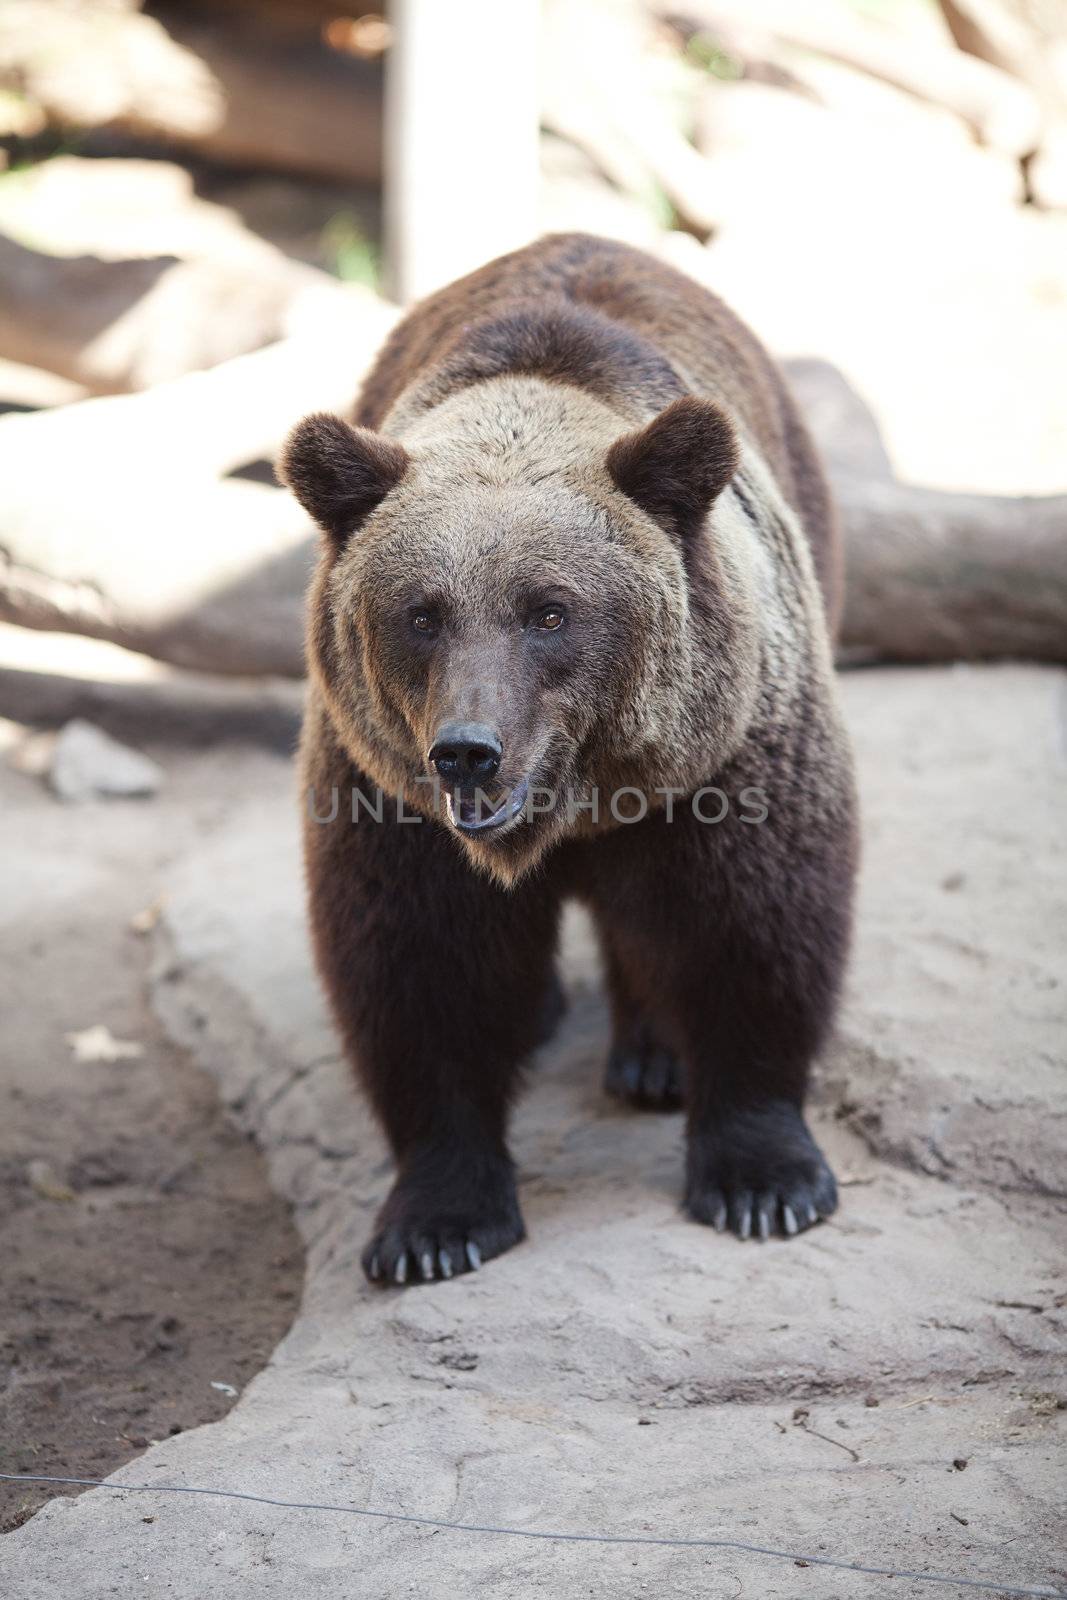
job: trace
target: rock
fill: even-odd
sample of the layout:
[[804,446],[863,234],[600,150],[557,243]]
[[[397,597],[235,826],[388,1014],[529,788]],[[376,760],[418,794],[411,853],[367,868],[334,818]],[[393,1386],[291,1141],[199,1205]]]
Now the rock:
[[75,803],[98,797],[144,798],[156,794],[164,778],[162,769],[148,757],[123,745],[84,719],[76,718],[66,724],[56,739],[49,776],[52,788],[61,801]]
[[71,1048],[74,1059],[81,1063],[113,1063],[123,1060],[135,1060],[144,1057],[144,1046],[138,1042],[117,1039],[104,1024],[94,1024],[86,1029],[65,1034],[65,1040]]
[[8,762],[13,769],[31,777],[46,778],[51,768],[57,735],[53,732],[33,730],[5,720],[2,731],[2,740]]

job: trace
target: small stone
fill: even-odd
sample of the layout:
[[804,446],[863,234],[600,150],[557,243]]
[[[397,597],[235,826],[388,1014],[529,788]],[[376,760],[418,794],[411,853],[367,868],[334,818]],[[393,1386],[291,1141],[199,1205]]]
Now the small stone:
[[64,1036],[73,1053],[75,1060],[85,1063],[113,1063],[123,1060],[133,1060],[143,1058],[144,1047],[136,1041],[126,1041],[115,1038],[107,1027],[101,1024],[95,1024],[83,1030],[69,1033]]
[[36,732],[28,735],[13,749],[9,757],[11,766],[23,775],[36,778],[46,778],[52,764],[57,737],[54,732]]
[[164,778],[163,770],[148,757],[123,745],[86,720],[78,718],[68,722],[59,733],[54,746],[49,776],[54,793],[64,802],[77,803],[96,797],[144,798],[156,794]]
[[956,1471],[961,1471],[965,1470],[968,1464],[968,1460],[965,1458],[954,1458],[952,1464]]

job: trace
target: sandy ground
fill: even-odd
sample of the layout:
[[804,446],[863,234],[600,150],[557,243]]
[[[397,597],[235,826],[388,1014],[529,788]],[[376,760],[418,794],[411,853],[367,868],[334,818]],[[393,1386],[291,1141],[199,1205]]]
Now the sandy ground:
[[[889,1580],[731,1550],[561,1544],[196,1497],[118,1493],[121,1483],[187,1484],[531,1530],[719,1538],[896,1569],[1067,1589],[1063,1512],[1067,1209],[1064,979],[1067,696],[1062,672],[1004,667],[851,673],[842,687],[861,762],[867,842],[856,957],[838,1039],[821,1064],[814,1120],[844,1182],[840,1215],[802,1239],[743,1245],[700,1229],[678,1215],[681,1119],[620,1111],[599,1090],[607,1027],[594,953],[582,920],[569,923],[563,970],[572,1003],[557,1039],[541,1053],[515,1127],[529,1242],[470,1278],[384,1294],[362,1282],[357,1253],[390,1176],[384,1149],[338,1057],[307,960],[290,770],[281,755],[225,742],[196,753],[147,745],[169,772],[159,800],[61,812],[25,778],[6,777],[20,826],[7,835],[5,882],[46,926],[76,921],[98,893],[103,862],[142,891],[112,910],[122,929],[134,901],[164,900],[152,943],[151,1010],[171,1041],[211,1074],[238,1126],[261,1142],[276,1192],[290,1202],[308,1254],[301,1311],[269,1362],[218,1422],[166,1439],[114,1474],[114,1487],[54,1502],[2,1543],[6,1591],[19,1599],[129,1596],[427,1594],[763,1595],[831,1600],[883,1592]],[[136,1030],[117,990],[101,989],[90,1010],[122,1037]],[[895,1596],[950,1592],[901,1576]],[[63,871],[34,868],[52,854],[62,822]],[[205,1264],[221,1296],[232,1267]],[[134,1070],[165,1073],[165,1053]]]
[[[0,804],[4,817],[0,951],[6,997],[2,1075],[5,1109],[0,1135],[0,1413],[3,1470],[100,1477],[158,1440],[222,1416],[291,1323],[302,1278],[302,1248],[283,1202],[271,1193],[261,1156],[220,1109],[213,1083],[187,1053],[168,1041],[147,993],[152,941],[129,925],[152,902],[153,888],[175,845],[175,824],[186,841],[204,813],[203,774],[194,765],[150,806],[102,804],[68,809],[42,795],[39,783],[0,764]],[[134,1059],[76,1061],[66,1037],[101,1023],[143,1053]],[[50,1496],[46,1487],[0,1482],[0,1530],[20,1524]]]

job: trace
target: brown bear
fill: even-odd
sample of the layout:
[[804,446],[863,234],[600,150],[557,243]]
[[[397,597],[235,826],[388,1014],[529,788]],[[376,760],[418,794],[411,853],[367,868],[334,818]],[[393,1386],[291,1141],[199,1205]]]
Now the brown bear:
[[606,1088],[636,1105],[687,1110],[686,1209],[692,1218],[743,1238],[797,1233],[835,1210],[835,1181],[802,1116],[809,1069],[831,1022],[847,950],[857,846],[852,765],[835,694],[830,641],[842,595],[838,542],[823,473],[781,375],[752,334],[705,288],[632,248],[589,236],[564,234],[503,257],[419,304],[395,329],[364,385],[354,421],[315,414],[293,430],[281,472],[325,536],[309,599],[309,698],[302,749],[307,874],[315,954],[343,1036],[390,1141],[398,1171],[362,1260],[371,1280],[397,1284],[467,1271],[525,1237],[505,1134],[520,1071],[558,1005],[553,963],[562,902],[572,896],[589,907],[602,944],[614,1026]]

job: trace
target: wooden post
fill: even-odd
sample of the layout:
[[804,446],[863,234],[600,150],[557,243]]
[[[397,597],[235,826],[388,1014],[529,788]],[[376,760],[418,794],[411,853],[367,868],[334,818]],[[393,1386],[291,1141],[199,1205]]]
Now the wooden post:
[[495,256],[528,242],[537,232],[540,110],[538,0],[392,0],[389,10],[392,38],[386,66],[384,177],[387,290],[401,304],[411,303]]

